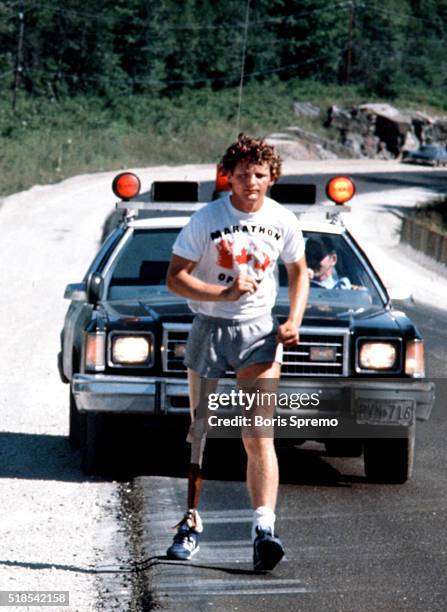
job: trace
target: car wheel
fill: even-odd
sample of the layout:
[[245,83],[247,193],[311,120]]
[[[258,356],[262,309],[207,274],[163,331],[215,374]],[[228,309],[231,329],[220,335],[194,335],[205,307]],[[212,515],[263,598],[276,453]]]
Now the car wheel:
[[70,387],[69,396],[69,434],[68,434],[70,446],[74,449],[79,449],[80,445],[80,433],[81,421],[85,414],[78,411],[73,393]]
[[325,441],[325,445],[328,456],[337,457],[361,457],[363,450],[363,444],[362,440],[354,439],[333,439]]
[[407,428],[405,437],[399,438],[385,438],[379,439],[373,438],[364,440],[364,460],[365,474],[370,481],[386,484],[402,484],[412,477],[414,458],[415,432],[415,426]]
[[80,441],[81,463],[81,468],[86,474],[91,475],[102,473],[106,465],[108,446],[110,441],[108,439],[108,429],[106,419],[107,415],[95,413],[86,413],[84,418],[80,424]]
[[133,437],[129,435],[129,423],[123,415],[104,413],[81,412],[80,429],[80,442],[81,468],[84,473],[90,475],[99,475],[121,479],[127,479],[133,475]]

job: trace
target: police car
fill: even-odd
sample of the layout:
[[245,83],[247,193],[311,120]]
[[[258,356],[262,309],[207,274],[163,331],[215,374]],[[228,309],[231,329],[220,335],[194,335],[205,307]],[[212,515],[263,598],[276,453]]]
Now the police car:
[[[332,204],[316,206],[316,186],[281,182],[272,187],[271,196],[299,214],[320,209],[328,219],[318,222],[301,217],[312,284],[297,346],[285,348],[278,392],[288,397],[318,397],[317,401],[294,406],[292,401],[276,408],[277,416],[299,418],[304,425],[279,431],[277,436],[299,441],[306,437],[324,442],[330,455],[364,457],[365,474],[372,482],[403,483],[412,476],[416,421],[428,420],[434,401],[434,385],[424,379],[424,343],[416,327],[402,311],[395,308],[386,289],[364,253],[340,220],[356,188],[347,177],[336,177],[328,183],[327,194]],[[121,173],[112,184],[122,218],[99,249],[81,283],[68,284],[64,297],[70,301],[61,336],[61,350],[57,360],[62,381],[69,385],[69,441],[74,448],[80,447],[82,469],[89,474],[106,470],[110,454],[109,424],[138,414],[150,429],[165,423],[174,428],[185,427],[189,412],[188,388],[183,357],[192,315],[184,299],[171,293],[164,284],[175,238],[193,211],[203,205],[198,182],[153,182],[150,203],[139,195],[141,183],[133,173]],[[281,264],[278,270],[279,291],[274,313],[281,322],[288,314],[287,273]],[[327,257],[323,249],[329,244],[332,264],[330,283],[319,279],[319,257]],[[220,384],[220,390],[235,388],[231,370]],[[216,183],[216,196],[226,188],[224,179],[219,174]],[[325,418],[333,427],[318,426]]]

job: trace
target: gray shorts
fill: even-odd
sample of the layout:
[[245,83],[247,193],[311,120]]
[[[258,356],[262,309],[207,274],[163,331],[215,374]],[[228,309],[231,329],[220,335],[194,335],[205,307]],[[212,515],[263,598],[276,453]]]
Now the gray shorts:
[[209,317],[198,313],[194,319],[187,343],[184,362],[186,366],[205,378],[221,378],[228,370],[232,369],[236,372],[242,368],[255,363],[270,363],[277,362],[282,363],[282,345],[277,343],[276,336],[278,322],[270,315],[248,321],[239,322],[228,319]]

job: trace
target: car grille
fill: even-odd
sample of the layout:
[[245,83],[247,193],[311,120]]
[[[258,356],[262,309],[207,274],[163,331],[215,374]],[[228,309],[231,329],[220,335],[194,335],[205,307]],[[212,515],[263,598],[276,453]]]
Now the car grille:
[[187,324],[165,323],[163,326],[163,334],[162,363],[164,372],[179,373],[186,373],[186,368],[183,362],[183,352],[186,345],[188,335],[191,325]]
[[[294,347],[284,348],[283,363],[281,371],[281,377],[303,377],[307,376],[328,377],[347,376],[348,360],[348,345],[349,331],[331,328],[317,328],[302,327],[300,331],[300,344]],[[165,323],[163,327],[163,346],[162,359],[164,372],[182,374],[186,373],[186,368],[183,363],[183,354],[191,324],[187,324]],[[334,348],[334,360],[326,361],[313,361],[310,350]]]
[[[281,370],[281,377],[294,376],[319,376],[323,377],[338,376],[347,376],[347,371],[348,333],[331,330],[324,328],[318,330],[318,333],[302,328],[300,331],[300,341],[297,346],[284,348],[283,359],[283,364]],[[317,349],[328,349],[333,350],[334,358],[329,361],[314,361],[310,352]]]

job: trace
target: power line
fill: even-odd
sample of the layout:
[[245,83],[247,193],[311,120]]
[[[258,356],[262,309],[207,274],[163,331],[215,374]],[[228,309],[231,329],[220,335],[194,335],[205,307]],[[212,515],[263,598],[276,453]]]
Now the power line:
[[[433,19],[428,19],[424,17],[417,16],[410,13],[405,13],[398,11],[379,7],[375,6],[366,5],[365,3],[360,3],[356,5],[358,9],[359,8],[367,9],[374,12],[381,13],[387,16],[391,16],[404,17],[410,20],[414,20],[418,22],[424,22],[433,25],[434,22]],[[441,15],[437,15],[438,19],[442,19]]]
[[10,70],[1,74],[0,75],[0,79],[7,78],[5,77],[12,75],[10,74],[14,74],[15,71],[14,70]]
[[[196,79],[168,79],[164,80],[158,79],[147,79],[131,77],[127,79],[112,78],[107,76],[101,77],[94,77],[82,76],[65,73],[58,71],[45,70],[36,68],[26,69],[26,73],[47,75],[51,73],[65,79],[81,82],[85,81],[90,82],[106,81],[129,86],[136,85],[197,85],[203,83],[221,82],[230,80],[234,80],[240,76],[240,72],[229,73],[223,76],[217,77],[204,77]],[[316,57],[266,70],[252,71],[244,74],[244,78],[262,76],[282,72],[291,69],[315,63],[334,55],[330,51],[317,57]]]
[[[305,12],[293,13],[279,17],[274,17],[256,20],[252,20],[251,24],[255,26],[267,22],[272,23],[276,23],[293,19],[297,21],[313,15],[319,13],[330,11],[334,11],[334,9],[339,8],[349,8],[351,3],[349,1],[339,2],[340,3],[329,4],[324,7],[318,8]],[[295,25],[295,23],[291,23],[290,25]]]
[[[333,10],[337,8],[346,8],[350,6],[350,2],[345,1],[304,12],[298,12],[292,13],[278,17],[269,17],[262,19],[252,20],[251,25],[255,26],[268,23],[277,24],[291,20],[298,21],[312,15]],[[244,29],[245,25],[245,21],[232,22],[216,24],[206,24],[202,25],[184,22],[180,25],[169,25],[165,23],[156,25],[145,25],[145,29],[152,29],[165,31],[174,30],[182,31],[189,30],[208,30],[231,29],[239,28]],[[111,20],[117,21],[118,17],[114,15],[103,15],[95,13],[89,13],[65,7],[59,7],[52,4],[40,1],[34,1],[26,10],[27,13],[36,8],[46,7],[51,9],[55,13],[61,13],[65,16],[73,15],[80,18],[108,22]],[[125,19],[126,23],[140,23],[144,18],[131,17]],[[295,25],[294,22],[289,25]]]

